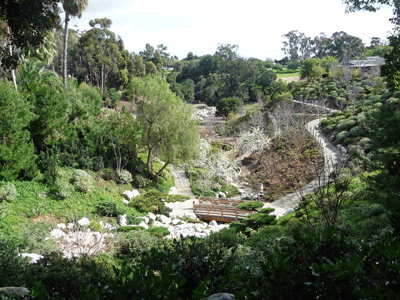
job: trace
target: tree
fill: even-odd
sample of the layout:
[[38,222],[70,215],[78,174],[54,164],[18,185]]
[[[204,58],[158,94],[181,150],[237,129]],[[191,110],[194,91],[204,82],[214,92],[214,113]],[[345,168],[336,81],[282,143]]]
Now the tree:
[[346,12],[353,12],[363,10],[374,12],[375,12],[381,8],[380,4],[381,5],[387,5],[391,7],[393,7],[393,11],[394,17],[390,19],[392,23],[396,24],[394,25],[399,25],[400,15],[400,6],[398,1],[396,0],[342,0],[346,5]]
[[330,38],[327,37],[325,33],[320,33],[320,35],[313,38],[313,45],[312,52],[316,57],[321,59],[327,55],[330,47],[331,42]]
[[[134,78],[133,81],[137,106],[137,120],[143,132],[143,144],[147,150],[147,166],[150,177],[157,178],[165,169],[170,164],[176,164],[194,158],[197,152],[198,138],[198,129],[191,117],[192,113],[190,106],[186,104],[170,90],[167,82],[162,78],[158,76],[149,76],[142,79]],[[153,172],[153,163],[156,156],[164,161],[164,165],[159,171]]]
[[11,181],[18,177],[23,170],[28,170],[33,167],[35,162],[34,147],[28,129],[29,123],[32,118],[30,111],[31,106],[29,102],[25,101],[21,95],[16,93],[15,89],[7,82],[3,80],[0,83],[0,180]]
[[297,31],[297,30],[293,30],[285,34],[281,37],[287,39],[282,42],[283,46],[282,50],[289,59],[290,60],[305,59],[310,56],[310,54],[312,51],[313,40],[309,37],[308,37],[303,33]]
[[319,60],[314,58],[310,58],[304,61],[303,60],[300,70],[301,77],[302,79],[306,78],[309,80],[314,77],[316,77],[313,71],[314,68],[319,65]]
[[331,56],[336,56],[340,61],[345,62],[356,57],[358,57],[363,53],[364,49],[364,45],[361,39],[350,35],[345,32],[341,31],[342,32],[335,32],[332,34],[330,48],[330,52],[329,52]]
[[[81,36],[73,54],[76,56],[76,61],[80,63],[75,66],[75,75],[79,81],[91,82],[94,85],[98,85],[104,94],[110,74],[119,79],[118,70],[121,68],[127,63],[124,59],[124,55],[126,59],[130,59],[130,55],[126,55],[125,51],[120,51],[120,46],[114,34],[110,29],[112,22],[111,20],[105,18],[101,19],[95,19],[90,21],[89,24],[92,28]],[[133,61],[132,64],[132,72],[133,70]]]
[[67,59],[68,39],[68,29],[70,18],[71,17],[76,17],[76,16],[80,17],[83,11],[87,6],[89,2],[89,0],[63,0],[63,8],[65,12],[65,25],[64,40],[63,63],[62,67],[63,79],[63,84],[65,89],[67,85]]
[[235,113],[241,104],[239,100],[236,98],[224,98],[217,102],[216,108],[219,114],[225,117],[225,118],[231,113]]
[[0,46],[0,55],[3,68],[14,69],[17,67],[19,58],[9,47],[23,49],[31,48],[36,49],[43,41],[46,32],[51,29],[57,26],[59,18],[58,0],[18,0],[0,1],[0,34],[7,36],[8,42],[4,45]]

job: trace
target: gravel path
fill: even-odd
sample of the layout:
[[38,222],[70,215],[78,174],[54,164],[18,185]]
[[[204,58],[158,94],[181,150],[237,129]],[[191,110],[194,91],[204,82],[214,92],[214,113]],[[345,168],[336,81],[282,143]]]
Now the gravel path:
[[175,185],[178,194],[189,196],[191,199],[184,202],[179,202],[169,203],[168,205],[173,211],[177,216],[181,217],[185,216],[185,213],[193,213],[193,204],[198,203],[198,199],[196,197],[193,193],[191,189],[189,181],[185,174],[184,170],[182,168],[174,166],[172,172],[174,176],[175,181]]

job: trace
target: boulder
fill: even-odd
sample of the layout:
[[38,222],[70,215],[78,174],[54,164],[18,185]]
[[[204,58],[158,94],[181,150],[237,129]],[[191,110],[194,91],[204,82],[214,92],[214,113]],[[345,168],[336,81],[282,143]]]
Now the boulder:
[[179,219],[173,219],[171,222],[172,225],[177,225],[181,223],[185,223],[185,222]]
[[147,217],[141,217],[137,219],[142,219],[145,224],[148,224],[150,219]]
[[148,218],[154,221],[156,220],[156,215],[150,212],[148,214]]
[[184,217],[191,219],[192,219],[196,220],[197,218],[196,214],[194,213],[185,212],[184,215]]
[[140,226],[144,228],[144,229],[148,229],[149,227],[146,223],[142,222],[138,225],[136,226]]
[[78,220],[78,221],[77,223],[81,226],[88,226],[90,224],[90,220],[88,218],[84,217],[82,219]]
[[23,254],[19,254],[19,256],[24,257],[29,257],[31,259],[31,263],[35,263],[39,260],[43,258],[44,257],[40,255],[35,253],[21,253]]
[[178,217],[176,213],[172,212],[171,213],[170,211],[169,216],[171,219],[176,219]]
[[294,209],[290,209],[288,210],[283,214],[285,215],[289,214],[293,212],[295,212],[295,210]]
[[122,215],[117,216],[117,221],[120,226],[125,226],[127,225],[126,214]]
[[212,226],[218,226],[218,224],[215,220],[211,220],[213,221],[210,221],[209,225]]
[[140,194],[137,190],[134,190],[130,191],[126,191],[122,193],[122,196],[127,200],[131,201],[130,200],[133,198],[140,195]]
[[212,300],[233,300],[235,299],[233,294],[225,293],[220,293],[218,294],[214,294],[209,296],[207,299]]
[[165,224],[162,223],[158,221],[154,221],[152,224],[153,227],[165,227]]
[[218,195],[219,198],[226,198],[226,194],[223,192],[219,192]]
[[68,227],[63,223],[59,223],[61,224],[57,224],[56,227],[60,229],[65,229]]
[[62,230],[58,229],[53,229],[50,233],[50,237],[53,239],[58,239],[64,236],[65,236],[65,234]]
[[75,226],[75,224],[73,223],[68,223],[67,229],[68,228],[70,230],[72,230]]
[[124,204],[128,205],[129,203],[129,201],[125,199],[122,200]]
[[159,214],[155,216],[157,217],[157,218],[161,220],[162,223],[167,224],[167,225],[171,223],[172,219],[164,215]]

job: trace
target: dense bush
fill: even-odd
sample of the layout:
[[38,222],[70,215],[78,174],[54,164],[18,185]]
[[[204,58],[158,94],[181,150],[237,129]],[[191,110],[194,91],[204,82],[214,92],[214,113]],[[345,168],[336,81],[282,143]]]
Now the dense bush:
[[231,113],[235,113],[241,104],[239,100],[236,98],[223,98],[217,102],[216,107],[218,114],[223,116],[226,117]]
[[0,202],[3,201],[11,202],[12,201],[16,199],[19,195],[13,183],[11,183],[9,182],[2,186],[0,186]]
[[87,193],[91,193],[94,187],[94,183],[92,178],[86,171],[82,170],[75,170],[72,176],[72,181],[76,189],[82,192]]
[[129,171],[125,170],[121,169],[123,170],[117,170],[116,172],[118,176],[119,182],[123,184],[127,184],[133,181],[132,175]]
[[241,203],[236,207],[239,209],[251,210],[254,211],[261,207],[263,207],[264,204],[258,201],[251,201],[247,202]]

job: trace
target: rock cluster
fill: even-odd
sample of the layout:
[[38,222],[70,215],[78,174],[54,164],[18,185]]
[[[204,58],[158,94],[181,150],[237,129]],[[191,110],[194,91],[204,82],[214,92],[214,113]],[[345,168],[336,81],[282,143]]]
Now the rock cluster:
[[[68,226],[62,223],[57,225],[50,233],[50,237],[60,246],[60,250],[64,255],[64,257],[70,258],[79,256],[83,254],[91,255],[101,251],[106,251],[110,249],[110,243],[115,237],[113,233],[109,232],[101,232],[93,231],[87,226],[90,224],[90,220],[86,218],[78,220],[77,224],[69,223]],[[111,230],[116,228],[109,224],[102,221],[98,223],[106,230]]]

